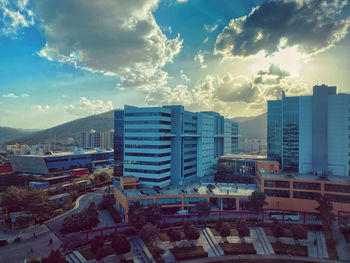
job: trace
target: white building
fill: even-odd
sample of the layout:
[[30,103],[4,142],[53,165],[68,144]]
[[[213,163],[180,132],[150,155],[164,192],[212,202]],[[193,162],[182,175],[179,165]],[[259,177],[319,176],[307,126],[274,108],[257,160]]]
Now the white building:
[[135,176],[144,185],[163,187],[170,184],[181,184],[196,176],[202,176],[212,173],[217,158],[225,154],[238,152],[238,124],[225,118],[216,112],[201,112],[197,113],[185,111],[183,106],[170,106],[141,108],[125,106],[123,110],[115,111],[115,136],[114,140],[115,158],[115,175]]

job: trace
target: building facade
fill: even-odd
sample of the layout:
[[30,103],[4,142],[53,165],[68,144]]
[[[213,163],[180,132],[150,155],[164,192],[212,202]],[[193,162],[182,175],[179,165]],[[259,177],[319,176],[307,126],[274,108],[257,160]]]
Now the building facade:
[[345,176],[350,175],[349,158],[350,128],[350,94],[336,94],[336,87],[332,87],[323,85],[313,87],[313,96],[287,97],[283,96],[281,100],[271,101],[268,102],[268,126],[267,151],[269,159],[279,161],[282,169],[285,171],[300,173],[330,173],[334,175]]
[[63,173],[69,171],[73,169],[84,168],[88,168],[91,172],[96,166],[111,165],[113,162],[113,151],[105,151],[101,150],[95,151],[84,151],[78,150],[74,152],[51,153],[46,155],[45,154],[37,155],[13,155],[9,156],[9,160],[13,169],[13,171],[17,172],[35,174],[58,174]]
[[115,111],[114,155],[116,176],[135,176],[143,185],[164,187],[170,184],[177,185],[181,184],[196,176],[203,176],[212,173],[215,165],[215,160],[220,156],[238,151],[238,124],[225,118],[216,112],[194,112],[186,111],[183,106],[171,106],[139,108],[125,105],[124,110]]

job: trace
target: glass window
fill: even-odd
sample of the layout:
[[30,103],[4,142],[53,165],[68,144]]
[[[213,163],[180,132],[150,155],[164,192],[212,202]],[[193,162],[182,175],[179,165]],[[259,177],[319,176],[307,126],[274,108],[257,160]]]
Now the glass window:
[[290,192],[285,190],[275,190],[265,189],[264,192],[267,196],[277,197],[288,198],[290,197]]
[[181,204],[182,202],[182,198],[180,197],[176,198],[158,198],[156,199],[156,203],[160,205],[173,204]]
[[207,200],[207,198],[203,197],[185,197],[184,200],[184,204],[194,204],[201,200]]
[[290,182],[288,181],[269,180],[264,180],[264,186],[267,187],[284,188],[289,188],[290,186]]
[[350,186],[348,185],[329,184],[325,184],[325,191],[336,192],[350,193]]
[[321,186],[320,183],[303,182],[293,182],[293,188],[298,189],[302,189],[317,190],[321,190]]
[[320,199],[321,195],[320,193],[307,192],[295,191],[293,193],[293,198],[302,199],[316,200]]
[[139,181],[150,182],[161,182],[165,181],[170,180],[170,176],[165,176],[167,177],[159,178],[149,178],[139,177]]

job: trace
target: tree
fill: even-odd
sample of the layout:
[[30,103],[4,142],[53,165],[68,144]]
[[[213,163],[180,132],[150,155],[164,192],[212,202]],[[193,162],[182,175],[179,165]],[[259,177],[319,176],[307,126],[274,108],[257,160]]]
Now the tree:
[[100,236],[96,236],[90,241],[91,247],[91,251],[96,254],[98,252],[99,248],[103,247],[104,246],[104,242],[102,238]]
[[140,232],[140,236],[143,241],[152,245],[153,246],[156,244],[159,239],[159,230],[157,226],[153,225],[148,223],[149,224],[144,225],[141,230]]
[[139,230],[147,223],[156,224],[154,225],[159,225],[159,223],[162,218],[159,205],[153,204],[148,206],[144,206],[142,205],[138,202],[134,202],[129,208],[128,215],[129,219],[129,223],[133,225],[137,230]]
[[77,214],[73,214],[72,216],[65,218],[63,224],[62,223],[61,233],[66,234],[68,233],[91,229],[93,227],[97,226],[97,225],[99,221],[98,217],[98,213],[95,207],[95,205],[93,202],[89,205],[90,206],[81,212],[81,213]]
[[211,209],[209,202],[206,200],[199,200],[195,205],[195,207],[198,213],[198,217],[201,218],[203,218],[205,221],[205,226],[206,224],[206,218],[210,215]]
[[221,227],[220,232],[221,237],[226,240],[226,239],[229,235],[230,237],[231,231],[230,225],[226,222],[224,222]]
[[240,237],[243,238],[241,237],[249,236],[250,234],[250,232],[246,222],[244,218],[242,217],[241,216],[237,222],[236,228]]
[[331,202],[326,197],[322,195],[320,199],[317,200],[319,206],[315,209],[319,211],[319,216],[323,223],[323,227],[327,230],[330,230],[331,226],[333,223],[335,219],[335,218],[332,212],[333,210],[333,206]]
[[187,221],[184,226],[184,233],[187,240],[191,242],[191,245],[194,245],[193,241],[197,240],[200,236],[200,234],[198,230],[193,224],[191,221]]
[[44,263],[68,263],[68,261],[66,261],[65,257],[60,253],[59,249],[55,250],[51,250],[51,251],[48,257],[45,257],[41,259],[41,262]]
[[113,236],[112,243],[111,245],[114,250],[118,256],[119,255],[124,254],[130,252],[130,243],[127,239],[125,235],[117,234]]
[[284,229],[283,227],[275,217],[273,220],[273,222],[271,226],[272,233],[273,235],[277,240],[279,243],[279,238],[283,236],[284,234]]
[[216,220],[215,229],[217,232],[220,232],[220,230],[222,226],[226,221],[227,223],[227,219],[224,217],[219,217],[217,221]]
[[0,199],[0,207],[4,207],[9,213],[14,212],[24,211],[28,211],[32,213],[34,218],[44,217],[45,218],[49,216],[50,207],[48,199],[48,195],[42,190],[32,188],[28,189],[23,189],[13,186],[9,186],[6,190],[5,194],[2,195]]
[[173,242],[175,247],[176,247],[176,242],[180,241],[181,240],[181,236],[180,232],[171,228],[172,229],[169,229],[168,233],[167,233],[169,237],[171,242]]
[[299,224],[297,225],[293,225],[292,228],[293,238],[294,240],[298,240],[304,238],[305,234],[306,234],[306,230],[301,226],[303,225],[299,225]]
[[254,191],[251,196],[249,196],[250,205],[252,209],[253,210],[257,212],[257,213],[261,213],[263,210],[264,205],[267,205],[267,203],[265,200],[265,194],[262,192],[260,192]]

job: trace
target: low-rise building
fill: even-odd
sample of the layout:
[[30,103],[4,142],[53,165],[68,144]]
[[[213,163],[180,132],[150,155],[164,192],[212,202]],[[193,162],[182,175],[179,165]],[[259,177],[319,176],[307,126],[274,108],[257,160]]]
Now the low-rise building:
[[121,177],[120,181],[116,181],[115,185],[114,194],[116,200],[116,204],[124,220],[128,221],[128,214],[129,206],[136,202],[138,202],[143,205],[148,205],[155,204],[160,205],[163,214],[173,214],[180,210],[187,210],[191,212],[194,212],[195,203],[201,200],[208,200],[213,210],[234,210],[239,211],[245,209],[247,205],[249,196],[258,189],[254,185],[240,184],[217,184],[216,186],[203,180],[184,185],[171,186],[161,189],[156,187],[152,188],[142,186],[135,177],[127,176],[129,177]]
[[56,174],[65,173],[75,169],[82,168],[88,168],[91,172],[96,166],[111,165],[113,162],[113,150],[92,150],[86,151],[82,150],[78,150],[74,152],[66,152],[56,153],[48,152],[44,154],[36,155],[16,155],[8,156],[13,169],[16,172],[38,174]]
[[318,212],[314,209],[319,206],[317,201],[323,194],[333,205],[333,213],[336,214],[340,211],[350,211],[350,178],[343,176],[328,176],[325,174],[309,174],[287,173],[273,174],[257,172],[257,186],[259,187],[260,191],[266,193],[267,208],[276,209],[280,209],[295,210],[309,212]]

